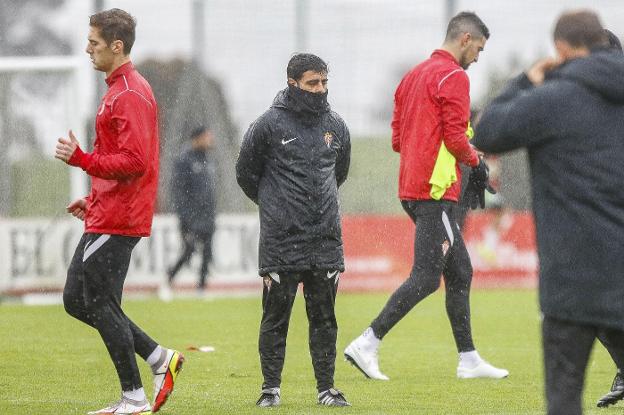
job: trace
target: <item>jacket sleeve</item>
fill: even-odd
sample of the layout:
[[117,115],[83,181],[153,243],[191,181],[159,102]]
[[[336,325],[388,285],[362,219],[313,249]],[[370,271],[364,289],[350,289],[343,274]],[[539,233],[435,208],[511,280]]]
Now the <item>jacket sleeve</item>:
[[243,139],[236,164],[236,177],[239,185],[243,191],[254,203],[258,204],[258,196],[259,184],[264,171],[264,168],[269,147],[269,143],[264,121],[260,118],[251,124]]
[[459,69],[454,72],[452,72],[442,79],[437,87],[438,91],[437,97],[440,103],[441,108],[442,130],[444,144],[448,150],[455,158],[459,162],[474,167],[479,163],[477,152],[472,147],[469,142],[466,134],[470,117],[470,112],[469,81],[465,72]]
[[490,103],[483,113],[475,131],[474,145],[481,150],[490,153],[500,153],[537,144],[555,133],[553,125],[546,121],[546,115],[550,113],[557,104],[552,102],[552,98],[557,94],[552,85],[544,85],[540,87],[534,87],[524,73],[511,81],[502,93]]
[[343,132],[341,138],[341,145],[339,150],[337,156],[335,171],[336,180],[339,187],[346,181],[349,171],[351,151],[350,134],[348,128],[342,120],[342,126]]
[[147,142],[152,136],[152,131],[155,127],[153,117],[154,109],[150,108],[152,104],[136,93],[130,92],[120,95],[111,108],[112,114],[111,122],[117,136],[117,150],[113,153],[101,154],[96,151],[89,153],[83,153],[80,149],[76,150],[69,161],[71,165],[79,166],[91,176],[107,179],[121,180],[144,175],[148,165],[148,160],[151,155],[148,151],[149,146]]
[[394,99],[394,104],[393,117],[391,122],[392,136],[392,149],[396,152],[400,152],[401,148],[401,137],[400,135],[402,119],[402,88],[403,82],[402,80],[395,92]]

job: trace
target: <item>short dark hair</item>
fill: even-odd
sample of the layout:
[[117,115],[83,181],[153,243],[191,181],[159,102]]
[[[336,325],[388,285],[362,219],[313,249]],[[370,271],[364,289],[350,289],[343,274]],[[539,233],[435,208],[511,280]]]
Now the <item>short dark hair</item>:
[[329,73],[328,65],[319,57],[313,54],[307,53],[298,53],[292,56],[287,66],[287,77],[299,81],[306,71],[312,71],[320,73]]
[[608,46],[608,39],[603,27],[597,14],[590,10],[577,10],[563,13],[559,18],[555,26],[553,35],[555,40],[561,40],[567,42],[574,48],[585,47],[589,49]]
[[209,131],[210,131],[210,129],[208,125],[200,125],[191,130],[189,137],[192,141],[198,138],[205,133]]
[[623,51],[623,49],[621,43],[619,39],[614,33],[607,29],[604,29],[607,36],[609,45],[609,49],[617,50],[621,52]]
[[453,40],[465,33],[469,33],[474,37],[484,37],[489,40],[490,34],[489,30],[482,20],[473,12],[463,11],[454,16],[448,23],[446,35],[446,40]]
[[110,45],[113,41],[118,40],[123,41],[123,51],[125,55],[129,55],[135,40],[136,19],[128,13],[118,8],[114,8],[109,10],[101,11],[90,16],[90,26],[98,28],[103,39]]

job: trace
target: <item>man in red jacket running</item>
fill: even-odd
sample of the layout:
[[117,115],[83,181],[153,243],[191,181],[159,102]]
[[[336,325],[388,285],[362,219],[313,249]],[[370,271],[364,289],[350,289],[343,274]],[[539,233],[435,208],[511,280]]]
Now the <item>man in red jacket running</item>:
[[[168,398],[184,358],[179,352],[161,347],[126,316],[121,308],[123,286],[129,265],[132,250],[141,238],[150,235],[157,189],[159,160],[158,109],[150,85],[134,68],[129,55],[135,39],[135,19],[123,10],[113,9],[91,15],[87,51],[95,69],[106,73],[107,92],[102,100],[96,116],[96,137],[92,153],[83,152],[71,130],[68,138],[59,138],[55,157],[70,165],[82,168],[92,179],[90,194],[69,204],[66,211],[85,222],[85,231],[77,247],[69,268],[63,298],[66,311],[74,317],[98,330],[107,348],[121,382],[122,396],[120,400],[105,408],[89,414],[145,414],[158,411]],[[138,354],[151,366],[154,377],[154,403],[152,409],[143,388],[134,353]]]
[[366,330],[345,349],[345,357],[370,378],[384,380],[389,378],[378,369],[377,351],[382,338],[419,302],[438,289],[441,273],[445,278],[446,307],[459,355],[458,378],[475,378],[479,377],[504,378],[509,374],[506,370],[495,368],[480,357],[473,344],[470,323],[469,294],[472,275],[471,262],[455,218],[460,191],[461,175],[459,162],[472,167],[469,199],[483,203],[483,193],[487,186],[487,167],[468,141],[473,134],[469,124],[470,112],[469,81],[465,71],[471,63],[476,62],[489,36],[489,30],[475,13],[463,12],[450,19],[444,44],[431,57],[414,68],[403,79],[395,92],[395,106],[392,124],[392,149],[400,154],[399,196],[404,209],[416,225],[413,267],[410,276],[393,294],[381,312]]

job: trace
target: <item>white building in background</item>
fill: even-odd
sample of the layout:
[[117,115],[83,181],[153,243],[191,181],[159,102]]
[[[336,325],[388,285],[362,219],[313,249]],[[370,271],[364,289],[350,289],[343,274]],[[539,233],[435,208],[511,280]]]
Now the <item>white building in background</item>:
[[[391,111],[394,89],[402,72],[428,56],[443,41],[445,26],[445,1],[417,0],[308,0],[308,51],[317,54],[330,63],[330,103],[346,120],[354,136],[389,135],[389,125],[378,113]],[[241,132],[270,105],[277,91],[285,86],[285,65],[295,49],[295,0],[205,0],[205,68],[223,84],[233,118]],[[551,51],[551,30],[557,15],[564,9],[586,7],[597,10],[604,20],[605,25],[621,36],[624,32],[624,9],[620,0],[562,0],[554,1],[532,0],[456,0],[457,10],[472,10],[478,13],[489,27],[492,35],[479,62],[469,69],[473,101],[485,93],[488,72],[495,68],[505,69],[510,56],[514,54],[527,62]],[[171,59],[175,57],[190,58],[193,49],[191,26],[192,0],[104,0],[105,8],[118,7],[128,11],[138,19],[138,35],[133,57],[136,62],[149,58]],[[54,18],[75,44],[76,53],[83,53],[93,0],[66,0],[66,5]]]

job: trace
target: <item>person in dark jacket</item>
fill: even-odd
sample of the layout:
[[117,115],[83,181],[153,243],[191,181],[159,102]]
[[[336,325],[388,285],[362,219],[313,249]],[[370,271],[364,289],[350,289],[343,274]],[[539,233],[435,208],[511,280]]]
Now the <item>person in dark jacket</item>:
[[[613,381],[610,391],[599,399],[597,403],[597,407],[606,407],[616,403],[624,398],[624,368],[621,366],[617,366],[617,371]],[[623,51],[621,43],[618,37],[614,33],[607,29],[604,30],[608,38],[609,48],[621,54]],[[617,365],[617,348],[613,349],[609,338],[603,338],[602,332],[599,332],[597,337],[610,354]]]
[[292,56],[287,67],[288,87],[278,93],[271,107],[250,126],[244,137],[236,166],[237,180],[244,193],[259,206],[260,228],[259,255],[259,274],[263,279],[263,311],[259,339],[259,353],[264,380],[258,406],[275,406],[280,404],[280,388],[289,320],[298,285],[302,282],[309,324],[309,344],[317,385],[319,405],[344,406],[349,405],[342,393],[334,388],[337,327],[334,306],[340,273],[344,270],[343,249],[339,208],[338,188],[347,178],[350,160],[350,136],[346,125],[339,115],[332,111],[327,101],[327,65],[323,60],[312,54],[302,53]]
[[528,148],[538,251],[540,261],[539,296],[543,319],[542,328],[546,392],[548,414],[582,414],[582,392],[586,366],[595,337],[606,339],[618,368],[624,363],[624,261],[624,168],[624,68],[624,55],[605,49],[607,40],[598,16],[593,12],[585,10],[564,13],[555,24],[554,40],[559,59],[548,58],[538,62],[525,73],[512,80],[503,93],[494,100],[484,112],[477,129],[474,144],[485,152],[500,153],[523,147]]
[[198,244],[201,245],[202,260],[199,274],[198,289],[203,291],[205,287],[207,274],[212,260],[212,240],[215,229],[216,205],[215,193],[216,183],[216,168],[212,153],[214,138],[210,129],[206,126],[200,126],[190,133],[191,148],[183,154],[174,166],[171,185],[173,202],[179,222],[179,226],[184,246],[179,258],[173,266],[168,270],[168,281],[170,285],[179,271],[189,261]]

